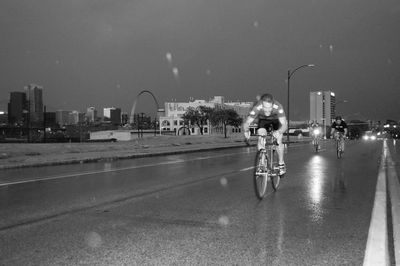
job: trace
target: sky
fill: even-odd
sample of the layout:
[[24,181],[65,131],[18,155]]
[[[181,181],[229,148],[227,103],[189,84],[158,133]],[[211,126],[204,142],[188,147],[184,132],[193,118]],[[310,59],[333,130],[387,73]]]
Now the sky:
[[316,65],[299,69],[290,78],[290,118],[296,120],[309,120],[309,91],[330,90],[336,93],[338,112],[348,119],[379,120],[393,119],[400,120],[400,36],[398,28],[400,24],[400,1],[394,0],[169,0],[1,0],[0,5],[0,107],[8,103],[10,91],[22,91],[24,86],[33,83],[43,87],[43,99],[48,111],[61,109],[85,111],[87,107],[93,106],[100,110],[105,107],[119,107],[128,114],[137,98],[136,112],[155,113],[156,106],[150,94],[138,94],[144,90],[151,91],[161,105],[167,101],[187,102],[190,97],[207,100],[215,96],[224,96],[226,100],[254,101],[257,95],[269,92],[287,109],[287,72],[307,63]]

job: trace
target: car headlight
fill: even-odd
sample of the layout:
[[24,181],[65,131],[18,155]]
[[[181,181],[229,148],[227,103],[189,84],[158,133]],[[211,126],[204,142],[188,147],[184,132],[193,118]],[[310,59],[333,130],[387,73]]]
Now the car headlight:
[[313,132],[314,135],[319,135],[320,133],[321,132],[317,129],[316,128]]
[[364,135],[363,138],[364,140],[368,140],[370,138],[368,136]]
[[370,136],[371,141],[372,140],[376,140],[376,136]]

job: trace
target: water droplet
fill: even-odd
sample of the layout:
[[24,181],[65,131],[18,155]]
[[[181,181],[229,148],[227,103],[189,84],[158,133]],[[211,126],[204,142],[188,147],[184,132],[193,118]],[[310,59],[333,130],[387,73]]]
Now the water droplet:
[[226,187],[228,183],[227,179],[224,177],[220,179],[220,182],[222,186]]
[[85,237],[86,244],[90,247],[95,248],[100,247],[102,243],[102,239],[100,235],[98,233],[94,232],[89,232]]
[[229,219],[228,217],[223,215],[224,216],[220,216],[218,220],[218,223],[222,226],[227,226],[229,223]]

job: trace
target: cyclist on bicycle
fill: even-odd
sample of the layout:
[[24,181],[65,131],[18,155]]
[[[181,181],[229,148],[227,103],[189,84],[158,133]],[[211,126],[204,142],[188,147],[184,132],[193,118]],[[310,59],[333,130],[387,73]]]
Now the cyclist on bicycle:
[[[257,119],[258,121],[257,135],[265,136],[267,134],[267,130],[272,126],[273,133],[272,131],[273,136],[277,139],[278,147],[277,151],[279,159],[279,165],[280,175],[286,174],[286,169],[284,159],[284,146],[282,142],[283,133],[287,130],[287,120],[282,106],[279,102],[275,100],[271,94],[266,93],[262,95],[258,101],[254,105],[246,119],[243,124],[244,134],[247,141],[250,137],[250,132],[249,128],[251,123]],[[257,146],[259,150],[264,148],[261,143],[260,138]]]
[[341,116],[337,116],[331,126],[331,138],[335,137],[336,139],[340,137],[344,137],[346,136],[348,131],[348,127],[345,121],[343,120]]
[[313,140],[313,144],[321,138],[322,134],[322,128],[317,122],[313,122],[310,127],[310,132]]

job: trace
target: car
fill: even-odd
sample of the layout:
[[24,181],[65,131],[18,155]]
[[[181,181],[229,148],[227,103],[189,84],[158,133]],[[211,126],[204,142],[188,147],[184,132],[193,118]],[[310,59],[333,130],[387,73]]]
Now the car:
[[371,131],[366,131],[362,138],[364,140],[369,141],[373,141],[377,139],[377,138],[376,134]]

